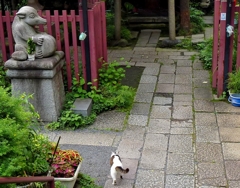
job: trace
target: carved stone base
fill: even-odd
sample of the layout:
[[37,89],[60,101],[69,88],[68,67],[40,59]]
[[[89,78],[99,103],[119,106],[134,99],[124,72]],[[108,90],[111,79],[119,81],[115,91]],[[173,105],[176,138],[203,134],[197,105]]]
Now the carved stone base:
[[7,76],[11,78],[12,90],[13,96],[17,96],[23,93],[30,94],[34,94],[33,98],[30,102],[32,103],[36,110],[40,115],[42,121],[47,122],[57,121],[64,102],[65,97],[64,88],[61,69],[63,65],[63,61],[64,53],[59,51],[53,56],[48,58],[41,59],[37,59],[34,61],[18,61],[11,59],[6,62],[4,67],[8,67]]

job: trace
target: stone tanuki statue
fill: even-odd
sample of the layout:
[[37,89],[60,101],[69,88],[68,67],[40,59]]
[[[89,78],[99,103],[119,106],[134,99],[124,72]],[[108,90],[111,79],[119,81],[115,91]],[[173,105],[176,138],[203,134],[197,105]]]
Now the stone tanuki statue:
[[13,22],[12,25],[12,31],[15,42],[15,51],[12,55],[12,58],[16,60],[26,60],[27,58],[27,40],[31,37],[36,44],[35,57],[38,58],[42,58],[51,56],[55,53],[56,49],[56,42],[55,38],[50,35],[46,33],[43,33],[36,31],[35,26],[38,25],[42,24],[46,24],[46,19],[43,18],[39,16],[36,10],[32,7],[28,6],[24,6],[17,12]]

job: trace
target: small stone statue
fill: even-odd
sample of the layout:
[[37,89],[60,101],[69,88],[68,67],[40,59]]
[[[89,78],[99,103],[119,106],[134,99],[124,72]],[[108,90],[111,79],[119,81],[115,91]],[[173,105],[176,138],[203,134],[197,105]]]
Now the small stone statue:
[[12,58],[16,60],[26,60],[27,58],[27,40],[31,37],[36,44],[35,57],[38,58],[42,58],[51,56],[55,53],[56,49],[56,41],[54,37],[46,33],[43,33],[36,31],[35,26],[38,25],[42,24],[46,24],[47,20],[43,18],[38,15],[37,10],[32,7],[28,6],[24,6],[17,12],[13,22],[12,25],[12,31],[15,42],[15,51],[12,55]]

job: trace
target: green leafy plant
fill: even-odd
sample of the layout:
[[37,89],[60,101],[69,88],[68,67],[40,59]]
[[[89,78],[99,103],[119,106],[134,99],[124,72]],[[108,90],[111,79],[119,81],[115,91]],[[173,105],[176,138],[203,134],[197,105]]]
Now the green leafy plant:
[[58,149],[55,154],[52,162],[51,167],[53,170],[51,174],[52,176],[57,177],[65,177],[63,178],[73,177],[78,165],[82,160],[82,158],[78,151],[72,150],[64,150]]
[[4,88],[0,87],[0,150],[0,176],[13,176],[25,176],[46,173],[49,166],[46,159],[47,156],[50,151],[50,143],[47,138],[32,129],[33,121],[36,117],[36,113],[33,113],[33,108],[30,104],[30,108],[27,95],[22,95],[19,97],[12,97]]
[[0,54],[0,87],[2,87],[6,89],[10,90],[11,83],[10,80],[6,75],[6,69],[4,67],[4,63]]
[[31,55],[32,54],[34,54],[36,46],[36,45],[33,40],[34,39],[30,38],[27,40],[27,53]]
[[199,57],[200,59],[203,63],[203,67],[208,70],[210,70],[212,67],[212,56],[213,42],[213,38],[210,38],[201,43],[197,44],[197,47],[199,51]]
[[227,86],[231,93],[240,93],[240,70],[237,70],[237,71],[230,73],[229,74],[228,82],[228,86]]
[[191,6],[190,9],[190,14],[191,30],[192,34],[196,34],[201,33],[204,31],[205,24],[203,18],[204,12],[203,12],[200,10],[196,8]]
[[55,181],[55,188],[68,188],[64,185],[59,181]]
[[93,178],[86,174],[80,173],[78,176],[77,180],[77,184],[82,188],[102,188],[102,187],[95,184],[95,180]]
[[[114,14],[110,12],[107,12],[106,15],[106,19],[107,25],[106,23],[107,29],[106,27],[107,33],[107,41],[109,41],[114,40],[115,32],[114,18]],[[132,37],[130,30],[126,27],[126,24],[124,20],[122,20],[121,29],[120,34],[121,32],[121,38],[128,40],[130,40]]]
[[[75,79],[73,79],[72,93],[67,93],[64,108],[58,121],[49,124],[46,126],[50,129],[74,129],[86,126],[92,124],[95,120],[98,114],[105,111],[111,110],[116,108],[123,109],[128,109],[131,105],[133,101],[135,94],[135,89],[121,84],[121,80],[125,77],[125,70],[121,67],[117,61],[110,63],[103,63],[102,67],[99,71],[99,80],[98,78],[99,87],[97,88],[92,82],[86,84],[90,86],[90,91],[86,91],[84,88],[85,84],[85,80],[81,77],[79,82]],[[92,98],[93,102],[92,110],[90,116],[84,117],[82,115],[76,114],[71,110],[72,107],[76,98]]]

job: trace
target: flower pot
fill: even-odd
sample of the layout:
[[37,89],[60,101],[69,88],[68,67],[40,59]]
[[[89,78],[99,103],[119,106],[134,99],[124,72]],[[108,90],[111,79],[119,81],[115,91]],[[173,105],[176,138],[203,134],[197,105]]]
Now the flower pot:
[[233,94],[230,93],[228,100],[228,101],[232,103],[232,105],[236,107],[240,107],[240,94],[237,93]]
[[28,54],[28,60],[30,61],[34,61],[35,59],[35,54]]
[[75,172],[73,177],[69,178],[54,178],[55,181],[59,181],[68,188],[73,188],[77,179],[81,166],[82,162],[80,162]]

